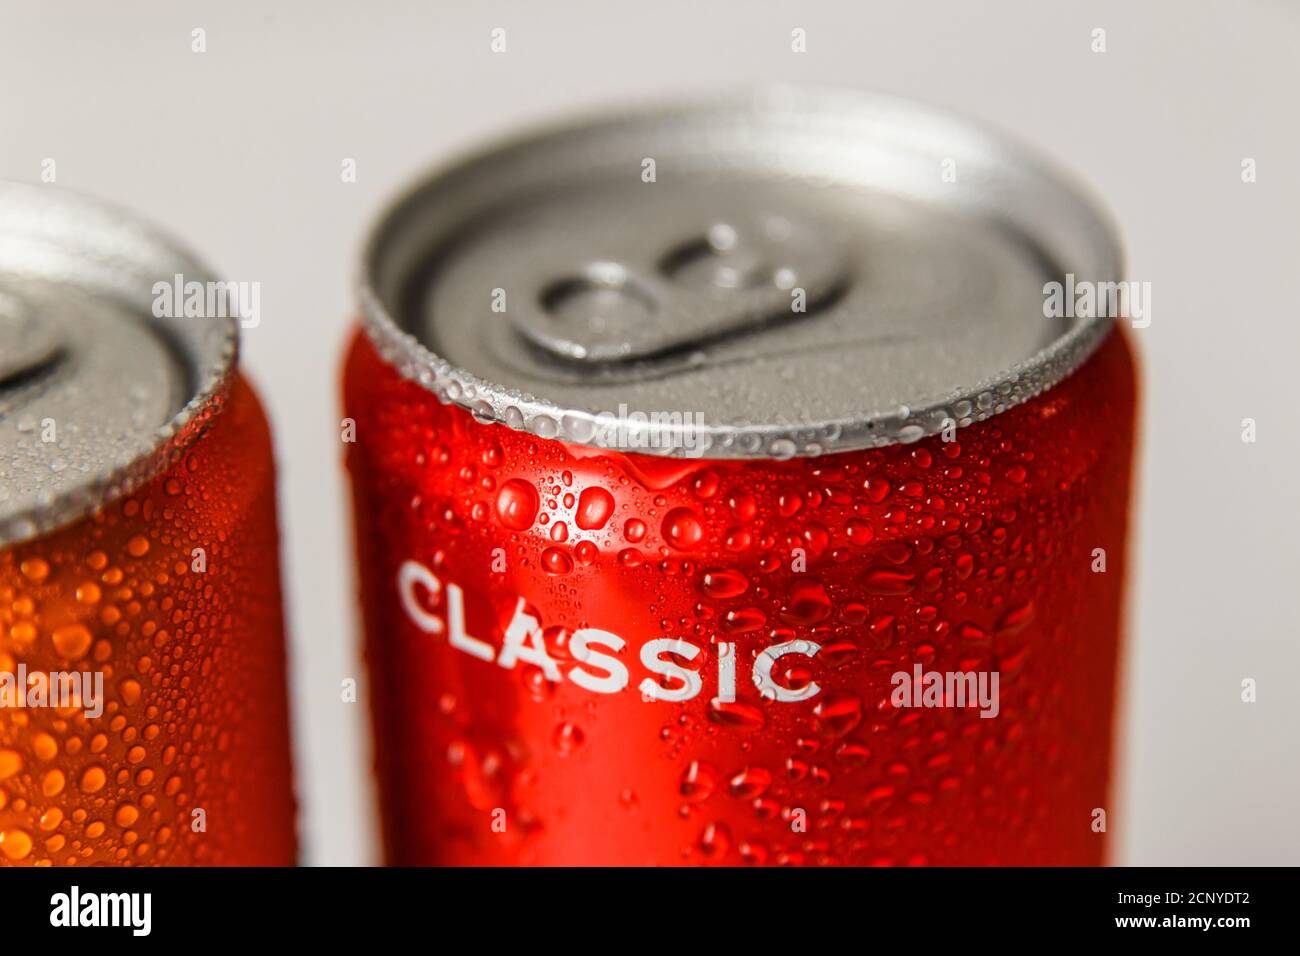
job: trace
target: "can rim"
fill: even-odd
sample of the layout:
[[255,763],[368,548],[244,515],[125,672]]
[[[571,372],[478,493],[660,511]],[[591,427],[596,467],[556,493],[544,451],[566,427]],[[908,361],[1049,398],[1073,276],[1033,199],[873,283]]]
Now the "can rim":
[[[194,389],[189,399],[166,423],[140,438],[111,466],[33,505],[0,515],[0,548],[17,545],[66,527],[140,488],[175,463],[203,435],[228,398],[239,356],[238,320],[231,316],[203,318],[219,330],[213,338],[214,346],[192,356]],[[215,281],[215,273],[171,233],[115,203],[67,187],[0,180],[3,189],[54,194],[59,209],[97,219],[121,229],[141,249],[165,258],[178,272],[202,282]],[[128,293],[123,276],[102,271],[97,278],[87,275],[81,280],[63,279],[94,294],[122,296]],[[70,257],[78,254],[75,248],[67,251]]]
[[[837,105],[887,104],[923,112],[928,120],[947,124],[972,141],[998,148],[1068,198],[1088,217],[1102,263],[1099,278],[1118,282],[1124,272],[1125,257],[1116,222],[1083,179],[996,125],[912,98],[834,86],[781,83],[724,95],[688,96],[641,103],[618,112],[584,109],[456,153],[425,170],[382,207],[365,235],[354,280],[364,330],[379,354],[405,377],[435,394],[439,401],[469,411],[479,422],[503,424],[515,430],[589,447],[626,450],[621,446],[579,436],[597,433],[602,413],[567,407],[484,378],[445,359],[404,328],[386,302],[377,280],[382,253],[391,235],[402,227],[405,211],[446,178],[499,155],[604,126],[615,126],[707,109],[748,108],[763,101],[794,98],[811,110]],[[918,406],[904,405],[815,424],[710,422],[697,429],[709,440],[702,452],[651,440],[635,451],[655,456],[724,459],[786,459],[909,443],[940,432],[952,421],[958,428],[989,418],[1058,384],[1087,360],[1111,330],[1113,315],[1078,317],[1072,327],[1039,350],[998,373],[953,390],[942,399]]]

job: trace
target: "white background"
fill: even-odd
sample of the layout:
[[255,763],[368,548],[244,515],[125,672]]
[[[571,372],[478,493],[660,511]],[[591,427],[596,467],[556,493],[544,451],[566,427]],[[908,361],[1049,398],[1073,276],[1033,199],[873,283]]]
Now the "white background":
[[[130,205],[183,237],[228,278],[262,282],[262,325],[244,335],[245,366],[262,392],[276,433],[292,653],[296,754],[306,860],[336,865],[376,860],[364,706],[339,703],[340,679],[359,674],[349,536],[338,430],[337,370],[353,306],[350,286],[361,236],[384,199],[427,165],[491,136],[565,112],[668,94],[730,89],[772,79],[835,83],[909,95],[970,113],[1036,142],[1083,177],[1107,201],[1127,238],[1131,278],[1152,283],[1152,327],[1136,334],[1144,375],[1142,470],[1136,508],[1139,555],[1126,674],[1122,774],[1111,817],[1122,863],[1299,863],[1300,599],[1300,453],[1295,420],[1300,238],[1300,8],[1281,2],[1012,3],[712,2],[449,4],[377,2],[34,3],[0,0],[0,177],[38,180],[43,158],[56,159],[58,183]],[[1258,704],[1238,701],[1243,676],[1259,681]],[[507,29],[508,53],[489,52],[491,28]],[[1258,420],[1258,443],[1241,442],[1242,418]],[[357,160],[358,182],[340,182],[343,158]],[[1241,182],[1244,157],[1258,161],[1258,183]],[[207,30],[207,53],[190,52],[193,28]],[[793,28],[807,30],[807,53],[790,52]],[[1090,52],[1093,28],[1106,29],[1107,53]]]

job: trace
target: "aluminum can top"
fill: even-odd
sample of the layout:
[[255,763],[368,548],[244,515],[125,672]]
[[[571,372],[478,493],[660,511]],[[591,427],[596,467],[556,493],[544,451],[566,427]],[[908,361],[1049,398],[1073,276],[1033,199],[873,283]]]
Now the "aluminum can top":
[[358,289],[367,330],[381,353],[405,375],[482,420],[584,445],[709,458],[790,458],[906,442],[989,417],[1050,387],[1088,358],[1112,324],[1111,315],[1047,316],[1045,285],[1055,281],[1110,283],[1121,279],[1122,253],[1109,221],[1077,187],[1027,150],[962,118],[904,100],[849,91],[777,87],[735,98],[646,110],[543,130],[452,164],[419,183],[381,216],[363,251]]
[[[221,405],[238,352],[238,315],[209,315],[206,290],[214,288],[209,270],[173,240],[125,212],[58,187],[0,182],[0,545],[16,544],[70,523],[139,486],[178,458]],[[187,287],[203,298],[195,304],[201,315],[188,315],[174,293]]]

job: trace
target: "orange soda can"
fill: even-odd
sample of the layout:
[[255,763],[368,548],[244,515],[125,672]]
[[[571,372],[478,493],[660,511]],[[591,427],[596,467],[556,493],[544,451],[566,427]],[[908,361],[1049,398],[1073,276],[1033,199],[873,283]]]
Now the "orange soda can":
[[[284,865],[296,859],[273,462],[268,426],[256,396],[236,368],[240,316],[209,314],[213,291],[231,291],[171,241],[128,215],[53,188],[0,183],[0,865]],[[176,288],[199,295],[174,301]]]

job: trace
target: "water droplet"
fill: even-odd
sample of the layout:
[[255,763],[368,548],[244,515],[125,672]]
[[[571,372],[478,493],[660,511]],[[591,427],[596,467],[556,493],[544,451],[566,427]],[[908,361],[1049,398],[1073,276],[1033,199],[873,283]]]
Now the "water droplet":
[[745,575],[735,569],[712,569],[704,573],[701,582],[701,589],[707,596],[717,599],[724,599],[738,596],[747,590],[749,582]]
[[777,504],[779,514],[784,517],[790,517],[798,513],[803,507],[804,503],[803,498],[797,491],[791,490],[787,490],[779,494]]
[[781,620],[789,624],[809,625],[825,619],[832,611],[832,603],[822,583],[816,580],[811,579],[796,583],[791,589],[789,599],[780,612]]
[[841,744],[835,751],[837,759],[844,763],[851,765],[858,765],[865,764],[870,758],[872,752],[864,745],[855,741],[849,741]]
[[16,774],[23,768],[23,758],[17,751],[10,749],[0,749],[0,781]]
[[794,457],[798,453],[799,447],[794,441],[788,438],[777,438],[770,443],[768,450],[770,457],[776,460],[787,460]]
[[58,750],[57,742],[53,736],[44,732],[39,732],[33,736],[32,750],[38,760],[47,762],[57,756]]
[[17,861],[24,859],[30,854],[32,847],[32,841],[30,836],[26,831],[19,829],[13,829],[0,832],[0,851],[8,860]]
[[48,576],[50,568],[48,562],[43,559],[39,558],[30,558],[21,562],[20,569],[24,576],[34,582],[39,583],[45,580]]
[[602,487],[589,487],[581,491],[574,520],[578,527],[584,530],[598,530],[604,527],[614,510],[615,504],[613,496]]
[[119,694],[122,700],[127,706],[131,706],[138,702],[140,698],[142,690],[140,683],[136,680],[128,677],[119,684]]
[[736,518],[744,522],[752,521],[756,515],[757,507],[755,499],[749,492],[741,490],[734,490],[729,495],[727,501],[728,506]]
[[66,778],[64,772],[56,768],[46,773],[42,779],[42,793],[46,796],[54,796],[62,792],[66,784]]
[[708,799],[715,791],[718,779],[717,771],[710,765],[697,761],[692,761],[685,769],[679,781],[679,791],[682,797],[693,803],[700,803]]
[[78,659],[86,654],[92,644],[92,636],[87,628],[79,623],[58,628],[51,634],[51,639],[57,652],[63,657],[70,660]]
[[585,735],[578,726],[570,722],[563,722],[556,727],[552,737],[553,746],[561,755],[569,755],[584,743]]
[[748,529],[737,527],[727,530],[724,539],[724,546],[729,550],[735,552],[742,552],[748,550],[752,542],[753,535]]
[[757,707],[741,702],[724,702],[715,697],[709,702],[708,717],[714,723],[747,732],[759,731],[765,726],[766,720],[763,712]]
[[700,852],[707,858],[711,860],[717,860],[725,856],[731,845],[731,837],[730,832],[724,824],[717,822],[711,822],[704,829],[701,834],[698,845]]
[[518,531],[528,530],[533,523],[540,506],[540,500],[537,490],[531,483],[519,478],[513,478],[503,483],[498,493],[496,507],[501,522],[505,527]]
[[80,782],[80,789],[86,793],[95,793],[104,787],[107,781],[106,771],[98,765],[92,765],[83,772]]
[[704,469],[692,479],[691,486],[693,493],[698,497],[706,500],[716,495],[719,488],[719,480],[716,472],[710,469]]
[[549,547],[543,551],[541,558],[543,566],[548,573],[555,575],[563,575],[569,573],[573,567],[573,561],[561,548]]
[[915,581],[915,575],[910,573],[886,567],[875,567],[866,572],[863,579],[869,593],[881,595],[891,595],[908,593],[914,589]]
[[1032,601],[1028,601],[1005,612],[997,622],[996,630],[999,635],[1012,635],[1024,629],[1032,621],[1035,609]]
[[833,738],[845,736],[858,726],[862,717],[862,701],[856,694],[845,690],[832,690],[825,694],[813,710],[818,730]]
[[765,768],[756,766],[747,766],[731,777],[728,786],[730,795],[741,800],[753,800],[762,796],[770,786],[772,781],[772,773]]
[[838,640],[821,646],[821,650],[818,655],[818,659],[831,669],[840,667],[848,663],[858,655],[858,647],[849,640]]
[[748,633],[762,628],[766,622],[766,616],[759,608],[751,606],[728,611],[722,621],[722,630],[730,634],[743,633]]
[[64,819],[63,811],[58,807],[51,807],[44,812],[39,819],[38,824],[41,830],[47,832],[51,831],[57,828]]
[[845,525],[848,538],[851,543],[863,547],[874,539],[874,532],[871,525],[867,522],[858,518],[850,518]]
[[680,550],[692,550],[703,540],[704,530],[698,515],[692,509],[679,507],[669,511],[665,517],[662,528],[663,537],[672,546]]
[[891,489],[890,483],[885,479],[881,477],[869,477],[863,483],[863,488],[866,493],[868,498],[873,502],[878,503],[884,500],[888,495]]

